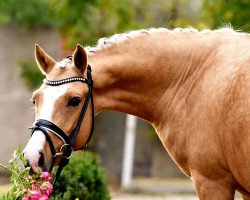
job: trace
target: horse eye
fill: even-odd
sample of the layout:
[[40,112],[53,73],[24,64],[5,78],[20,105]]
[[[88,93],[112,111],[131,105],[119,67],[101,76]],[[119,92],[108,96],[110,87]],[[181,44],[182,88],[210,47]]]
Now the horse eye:
[[35,99],[31,99],[32,103],[35,105],[36,102]]
[[68,105],[69,106],[75,107],[79,105],[81,101],[82,100],[78,97],[73,97],[73,98],[69,100]]

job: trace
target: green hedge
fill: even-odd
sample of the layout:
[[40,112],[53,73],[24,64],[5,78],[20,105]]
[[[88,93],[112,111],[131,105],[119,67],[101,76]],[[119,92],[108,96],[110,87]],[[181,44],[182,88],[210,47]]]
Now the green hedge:
[[106,178],[104,172],[99,163],[98,159],[96,155],[90,152],[77,152],[71,159],[69,165],[65,167],[56,184],[54,189],[55,189],[51,199],[56,200],[72,200],[76,199],[83,200],[109,200],[110,198],[107,186]]

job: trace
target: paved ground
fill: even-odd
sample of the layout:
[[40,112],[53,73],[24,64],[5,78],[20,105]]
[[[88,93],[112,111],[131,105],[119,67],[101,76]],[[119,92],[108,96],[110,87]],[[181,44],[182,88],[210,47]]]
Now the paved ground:
[[132,182],[130,188],[129,186],[128,191],[136,193],[140,193],[165,194],[195,194],[195,193],[192,181],[188,178],[184,179],[166,179],[148,178],[134,178]]
[[141,178],[135,178],[131,184],[131,186],[125,191],[116,191],[112,190],[111,194],[112,198],[112,200],[198,200],[198,199],[195,195],[191,180],[185,179],[173,179],[169,180]]
[[196,196],[192,195],[161,195],[157,194],[155,195],[137,194],[118,193],[117,193],[112,193],[112,200],[198,200],[198,198]]
[[[188,179],[161,179],[135,178],[132,183],[130,187],[127,191],[111,190],[111,194],[112,200],[199,200],[195,193],[192,182]],[[235,200],[239,200],[241,199],[239,194],[235,194]]]

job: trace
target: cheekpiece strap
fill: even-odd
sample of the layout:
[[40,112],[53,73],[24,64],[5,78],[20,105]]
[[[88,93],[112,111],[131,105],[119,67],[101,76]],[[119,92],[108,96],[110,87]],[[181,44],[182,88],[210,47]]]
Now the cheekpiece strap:
[[72,78],[67,78],[55,81],[53,81],[46,79],[43,80],[44,84],[51,86],[57,86],[68,83],[75,82],[79,82],[77,81],[85,83],[89,84],[88,83],[88,82],[85,78],[81,77],[70,77]]

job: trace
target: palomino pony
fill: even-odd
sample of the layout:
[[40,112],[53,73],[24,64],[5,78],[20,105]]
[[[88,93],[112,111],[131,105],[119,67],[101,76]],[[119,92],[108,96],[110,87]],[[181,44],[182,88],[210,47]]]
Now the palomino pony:
[[[91,109],[96,114],[104,110],[114,110],[135,115],[148,121],[153,125],[163,145],[182,171],[193,180],[195,189],[200,199],[212,199],[225,200],[234,199],[235,190],[239,191],[245,199],[250,199],[250,40],[249,34],[240,33],[228,28],[212,31],[208,30],[200,31],[193,29],[178,29],[170,30],[161,28],[136,31],[115,35],[109,38],[100,39],[97,46],[84,49],[81,45],[77,45],[72,57],[65,58],[62,62],[57,62],[36,44],[35,51],[35,58],[42,72],[46,77],[46,82],[32,95],[35,106],[36,120],[46,120],[62,130],[68,136],[75,128],[82,110],[86,107],[85,115],[76,138],[72,144],[73,150],[78,150],[87,142],[91,129]],[[35,173],[39,167],[45,170],[50,170],[59,163],[67,145],[60,135],[52,128],[45,127],[46,131],[38,129],[33,130],[33,134],[24,151],[26,157]],[[91,103],[86,101],[89,92],[93,90],[94,111]],[[89,64],[92,68],[93,88],[87,83],[91,81],[91,74]],[[80,77],[80,81],[70,81],[70,77]],[[51,154],[51,142],[56,154]],[[48,141],[46,134],[50,136],[50,141]]]

